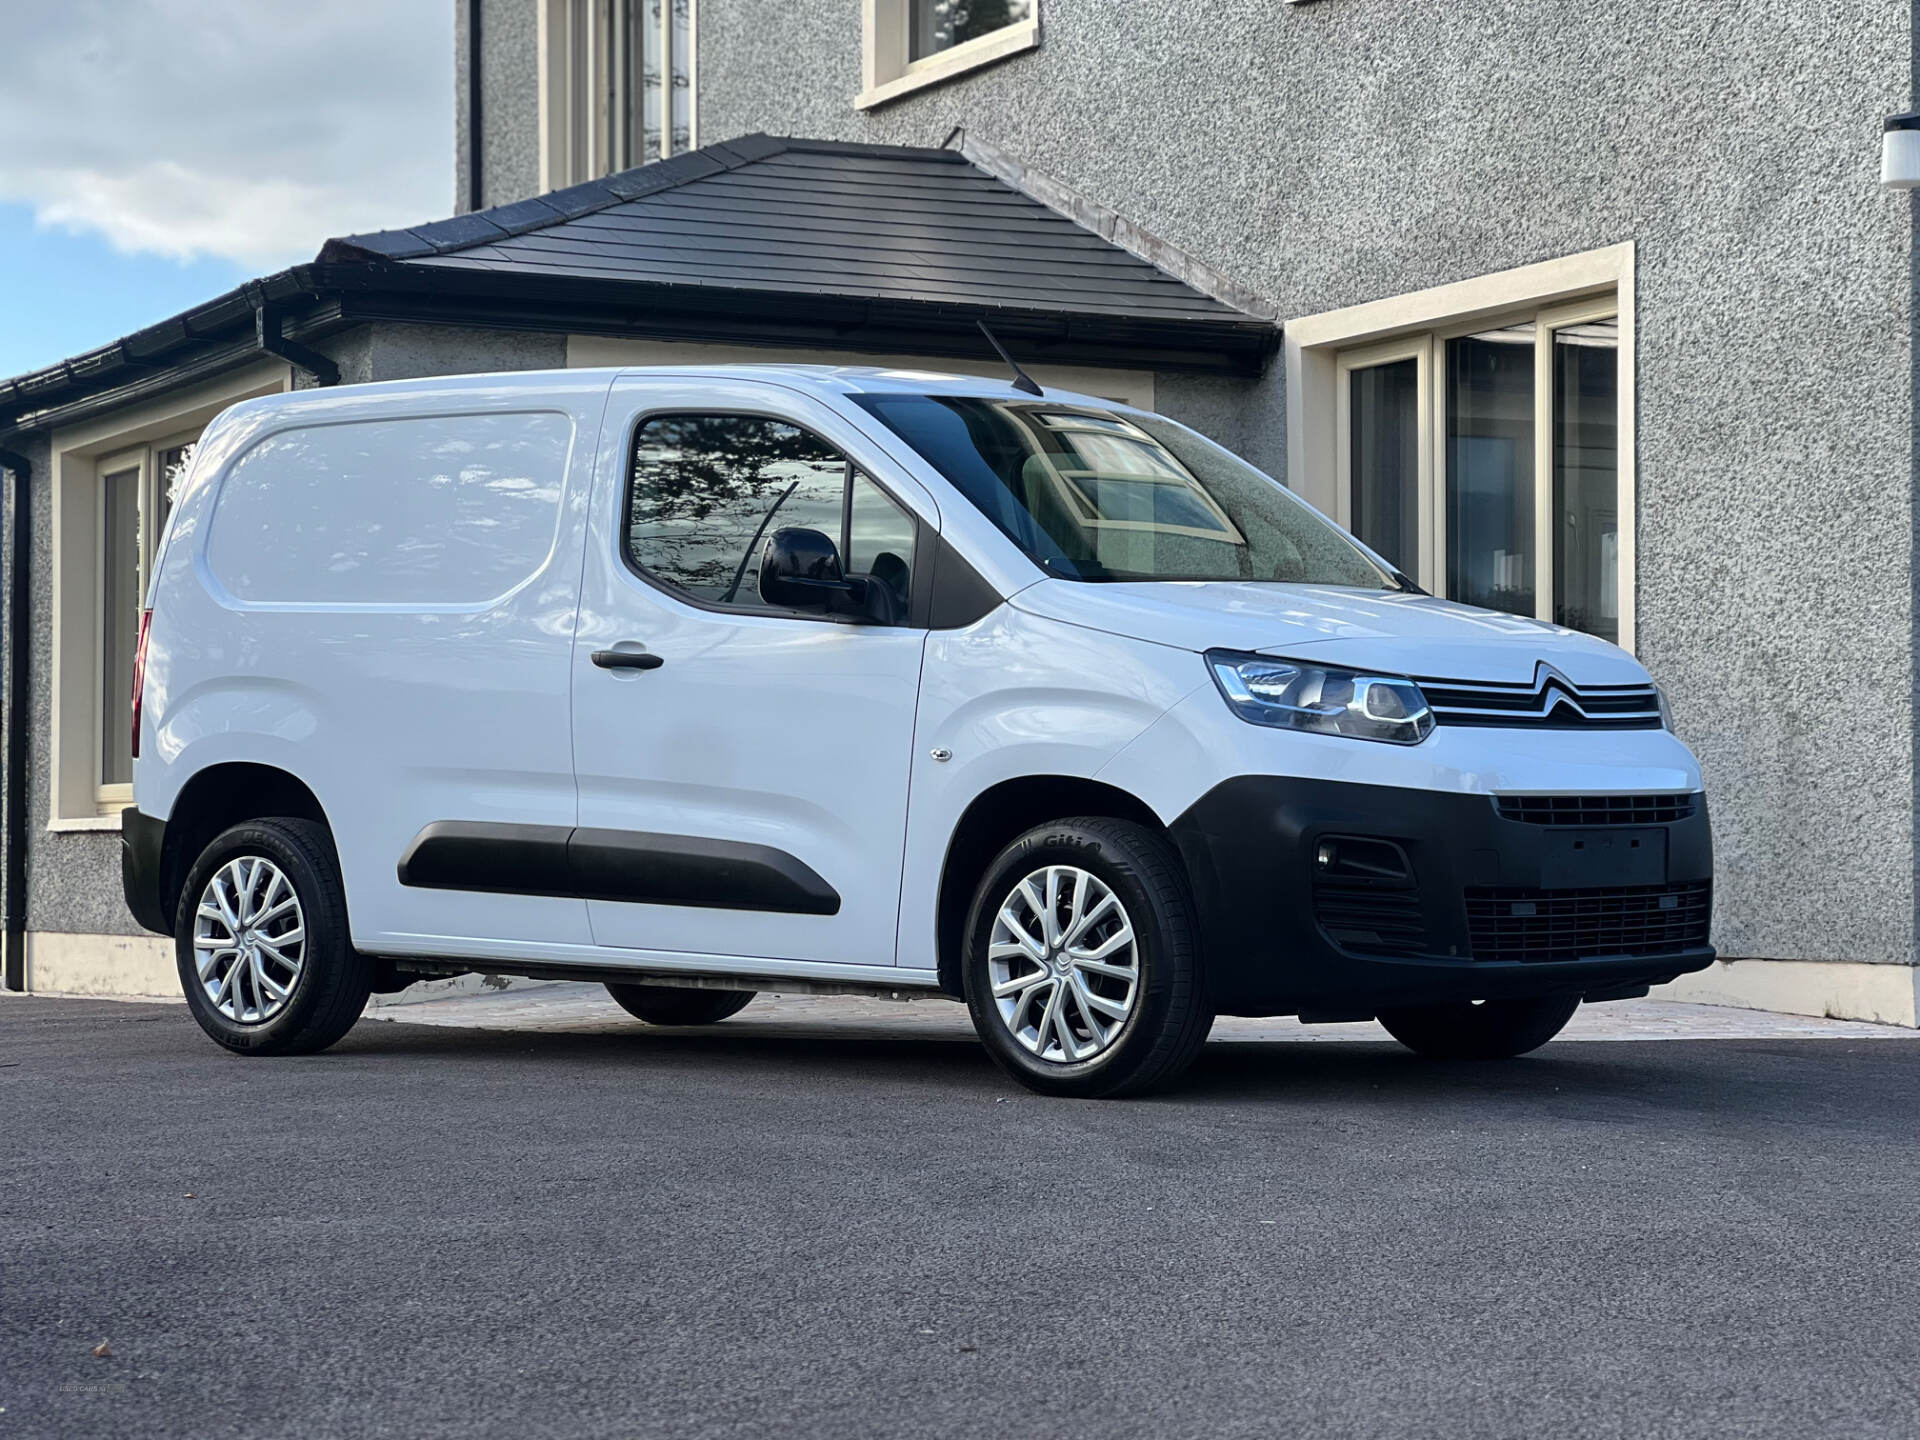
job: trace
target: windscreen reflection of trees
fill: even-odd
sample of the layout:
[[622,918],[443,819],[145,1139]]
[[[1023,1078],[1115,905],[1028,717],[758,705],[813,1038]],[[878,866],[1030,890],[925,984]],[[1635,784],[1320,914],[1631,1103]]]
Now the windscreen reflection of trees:
[[757,603],[757,565],[765,537],[755,538],[765,520],[767,534],[790,525],[818,529],[838,541],[846,461],[808,432],[779,422],[744,416],[665,417],[648,423],[638,437],[632,469],[629,547],[635,561],[653,574],[703,599]]

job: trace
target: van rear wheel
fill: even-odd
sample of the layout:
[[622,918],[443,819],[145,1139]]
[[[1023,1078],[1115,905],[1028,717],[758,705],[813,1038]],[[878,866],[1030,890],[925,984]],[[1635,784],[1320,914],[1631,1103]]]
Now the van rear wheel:
[[1549,997],[1545,998],[1454,1003],[1381,1011],[1379,1022],[1402,1044],[1424,1057],[1451,1060],[1484,1060],[1513,1058],[1542,1047],[1564,1028],[1580,1005],[1579,997]]
[[989,866],[977,889],[967,927],[962,979],[973,1022],[989,1054],[1012,1077],[1041,1094],[1103,1098],[1145,1093],[1174,1081],[1199,1052],[1213,1020],[1204,1004],[1193,905],[1178,857],[1164,838],[1143,825],[1102,816],[1057,821],[1022,834]]
[[616,1002],[630,1014],[650,1024],[661,1026],[693,1026],[717,1023],[737,1013],[753,1000],[757,991],[711,990],[637,983],[608,983],[605,987]]
[[373,963],[351,947],[342,880],[331,837],[323,826],[306,819],[278,818],[249,821],[229,828],[210,843],[191,869],[177,906],[175,931],[177,967],[190,1011],[205,1033],[228,1050],[251,1055],[311,1054],[326,1049],[346,1034],[364,1009],[373,979]]

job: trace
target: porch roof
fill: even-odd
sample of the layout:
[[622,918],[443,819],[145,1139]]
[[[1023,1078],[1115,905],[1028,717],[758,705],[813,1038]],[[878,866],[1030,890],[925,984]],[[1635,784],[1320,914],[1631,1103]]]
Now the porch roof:
[[0,383],[0,433],[59,423],[238,364],[261,353],[255,329],[266,306],[291,340],[306,345],[350,325],[382,320],[978,358],[987,351],[976,322],[985,318],[1024,361],[1257,374],[1279,343],[1276,323],[1212,296],[1030,196],[955,150],[749,136],[535,198],[413,227],[328,240],[315,260],[241,287],[169,320],[49,368]]

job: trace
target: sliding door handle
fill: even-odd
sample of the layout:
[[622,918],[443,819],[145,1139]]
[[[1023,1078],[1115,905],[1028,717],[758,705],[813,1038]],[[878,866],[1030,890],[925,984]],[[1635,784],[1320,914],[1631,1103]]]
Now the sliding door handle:
[[599,668],[611,670],[654,670],[665,664],[662,656],[646,652],[616,650],[598,650],[591,654],[592,663]]

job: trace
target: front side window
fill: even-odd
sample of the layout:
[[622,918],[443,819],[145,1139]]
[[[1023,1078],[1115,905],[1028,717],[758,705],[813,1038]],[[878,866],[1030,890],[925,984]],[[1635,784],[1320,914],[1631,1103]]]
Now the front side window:
[[650,417],[636,434],[629,480],[626,540],[630,560],[646,574],[689,598],[709,605],[763,609],[758,569],[769,538],[783,528],[815,529],[834,542],[847,574],[867,576],[893,589],[903,614],[910,594],[916,527],[913,517],[833,446],[801,427],[766,416],[685,414]]
[[1169,421],[1046,402],[939,396],[871,394],[854,398],[909,443],[1050,575],[1084,581],[1254,580],[1394,590],[1401,582],[1285,489],[1227,452]]

